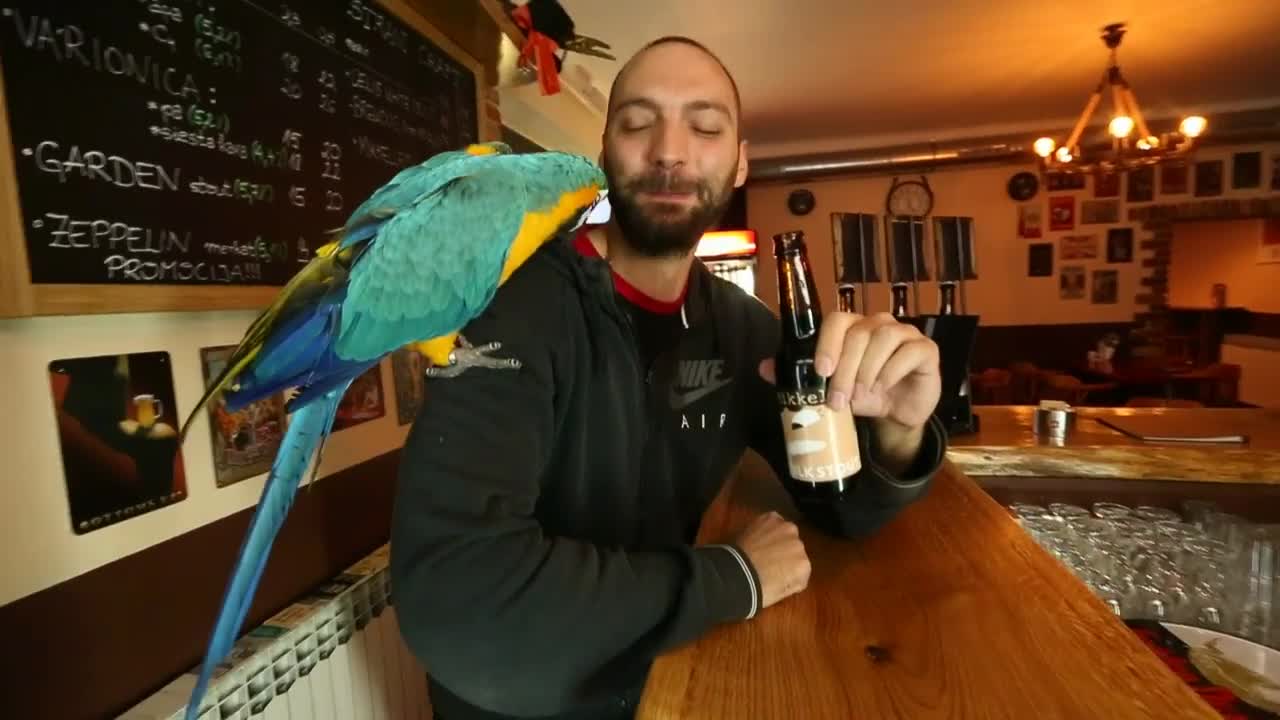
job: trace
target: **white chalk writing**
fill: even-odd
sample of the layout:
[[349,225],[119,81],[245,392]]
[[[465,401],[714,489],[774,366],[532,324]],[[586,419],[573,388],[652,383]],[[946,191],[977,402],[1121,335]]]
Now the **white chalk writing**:
[[329,141],[324,141],[321,156],[324,166],[321,176],[325,179],[337,181],[341,181],[341,148],[337,143]]
[[149,126],[149,133],[172,143],[179,143],[199,148],[217,151],[243,160],[249,158],[249,148],[243,144],[231,142],[220,135],[215,139],[202,133],[176,130],[161,126]]
[[267,243],[261,236],[257,236],[252,242],[223,244],[210,242],[204,243],[202,247],[207,254],[214,255],[237,255],[269,262],[286,257],[287,251],[284,243]]
[[182,260],[149,260],[117,254],[104,258],[103,263],[109,280],[129,280],[143,282],[168,282],[197,280],[207,282],[220,282],[227,283],[262,280],[261,264],[255,262],[235,263],[216,263]]
[[406,30],[394,23],[379,11],[360,0],[351,0],[348,9],[348,16],[357,22],[361,28],[370,31],[392,47],[407,53],[409,36]]
[[416,139],[423,140],[429,139],[430,133],[423,127],[412,124],[399,114],[386,109],[375,106],[362,97],[353,95],[349,103],[354,119],[364,120]]
[[63,213],[46,212],[44,216],[48,221],[41,226],[47,228],[50,239],[47,247],[58,248],[105,248],[114,252],[123,251],[137,254],[188,253],[191,241],[191,231],[146,228],[119,221],[103,219],[82,220]]
[[220,183],[206,181],[203,176],[197,176],[196,180],[190,182],[188,188],[192,193],[214,197],[224,197],[242,200],[251,205],[260,202],[270,203],[274,201],[274,189],[272,185],[238,178],[234,180],[227,180]]
[[[154,190],[178,190],[181,173],[181,168],[168,168],[156,163],[132,161],[117,155],[110,155],[98,150],[81,151],[78,145],[72,145],[65,152],[58,142],[45,140],[39,143],[34,152],[36,166],[42,171],[57,175],[60,182],[65,183],[68,177],[76,175],[87,180],[105,181],[119,188],[140,188]],[[27,148],[23,155],[33,154]]]
[[359,155],[366,159],[374,159],[394,167],[402,167],[408,164],[412,156],[408,152],[396,149],[372,139],[364,135],[357,135],[352,141],[356,148]]
[[11,13],[20,40],[26,48],[52,55],[58,63],[76,62],[95,71],[131,79],[143,85],[176,97],[198,101],[201,92],[192,74],[183,72],[149,55],[139,57],[132,51],[124,50],[97,37],[88,35],[80,27],[73,25],[57,25],[48,18],[37,16],[25,16],[15,8]]

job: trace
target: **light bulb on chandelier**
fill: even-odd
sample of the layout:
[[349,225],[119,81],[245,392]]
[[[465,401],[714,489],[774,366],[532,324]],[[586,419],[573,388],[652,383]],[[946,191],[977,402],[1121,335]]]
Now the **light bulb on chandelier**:
[[[1087,172],[1102,167],[1112,170],[1123,170],[1134,166],[1151,164],[1186,155],[1195,147],[1196,141],[1207,130],[1207,121],[1203,116],[1194,115],[1183,118],[1176,129],[1155,135],[1148,126],[1132,89],[1122,74],[1116,59],[1117,50],[1126,31],[1123,22],[1104,26],[1102,37],[1111,54],[1109,63],[1067,139],[1060,143],[1052,137],[1039,137],[1031,147],[1041,160],[1042,171]],[[1112,116],[1107,126],[1107,134],[1110,138],[1108,150],[1081,147],[1081,138],[1105,92],[1109,87],[1112,100]]]
[[1109,125],[1109,131],[1112,136],[1116,138],[1127,138],[1131,133],[1135,124],[1133,119],[1124,115],[1118,115],[1112,119]]

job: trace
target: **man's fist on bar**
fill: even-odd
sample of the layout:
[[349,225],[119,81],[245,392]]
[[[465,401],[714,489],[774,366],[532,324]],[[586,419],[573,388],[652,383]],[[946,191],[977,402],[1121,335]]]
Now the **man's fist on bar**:
[[762,607],[768,607],[785,598],[806,589],[810,576],[811,566],[796,525],[775,512],[769,512],[754,519],[738,536],[736,544],[748,557],[760,579],[762,595]]

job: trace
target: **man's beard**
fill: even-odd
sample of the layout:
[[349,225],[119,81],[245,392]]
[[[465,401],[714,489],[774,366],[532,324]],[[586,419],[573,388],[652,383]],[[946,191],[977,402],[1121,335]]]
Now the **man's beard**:
[[[628,179],[621,179],[605,160],[604,167],[610,188],[608,199],[613,219],[618,225],[628,246],[641,255],[651,257],[683,256],[694,249],[704,232],[718,223],[727,209],[733,192],[733,174],[727,177],[720,188],[714,188],[708,180],[684,179],[660,172],[651,173]],[[646,207],[637,202],[641,192],[696,193],[697,203],[691,207],[682,204],[653,202]]]

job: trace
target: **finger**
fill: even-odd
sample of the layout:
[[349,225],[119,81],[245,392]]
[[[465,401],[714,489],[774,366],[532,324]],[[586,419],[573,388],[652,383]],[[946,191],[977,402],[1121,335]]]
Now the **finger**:
[[919,333],[914,326],[896,322],[882,325],[872,332],[870,341],[862,359],[855,382],[874,394],[884,390],[875,384],[884,365],[900,346]]
[[820,376],[828,377],[835,371],[843,346],[845,336],[848,328],[861,319],[859,315],[837,311],[825,316],[820,329],[815,355],[815,369]]
[[926,338],[920,338],[905,343],[891,356],[882,369],[877,380],[881,388],[885,390],[893,387],[909,375],[917,372],[928,373],[938,373],[938,352],[936,344]]
[[837,365],[829,380],[828,391],[828,403],[831,408],[838,411],[845,409],[854,394],[855,379],[863,357],[871,338],[871,333],[875,326],[872,321],[864,319],[850,327],[846,332],[843,345]]
[[776,384],[776,361],[772,358],[766,358],[760,362],[758,369],[761,376],[764,380],[771,384]]

